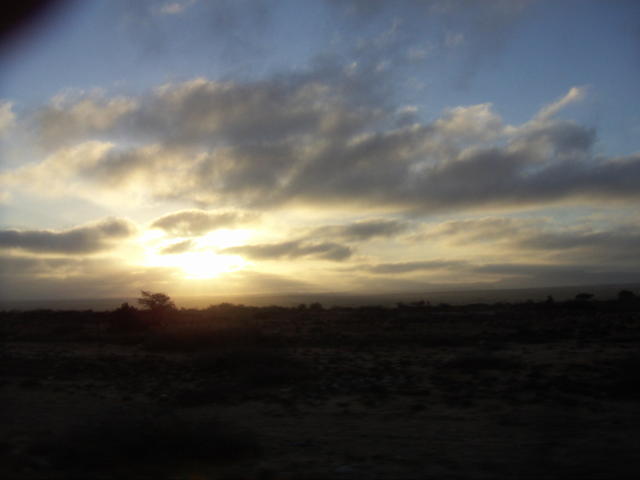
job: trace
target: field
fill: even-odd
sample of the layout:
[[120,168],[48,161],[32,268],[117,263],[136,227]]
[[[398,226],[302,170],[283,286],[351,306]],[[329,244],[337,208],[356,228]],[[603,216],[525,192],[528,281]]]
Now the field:
[[0,312],[1,344],[0,477],[10,479],[126,478],[181,479],[275,479],[574,478],[639,478],[640,459],[640,303],[634,296],[601,302],[585,299],[571,301],[432,306],[423,302],[389,307],[325,308],[318,304],[291,308],[222,304],[199,310],[178,310],[161,313],[125,308],[110,312],[37,310]]

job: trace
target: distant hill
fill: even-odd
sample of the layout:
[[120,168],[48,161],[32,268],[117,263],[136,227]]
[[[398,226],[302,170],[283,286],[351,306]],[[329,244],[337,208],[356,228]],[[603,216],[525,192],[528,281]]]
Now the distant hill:
[[[550,295],[560,301],[574,298],[577,293],[586,292],[594,294],[596,299],[603,300],[614,298],[620,290],[625,289],[640,293],[640,283],[632,284],[616,284],[606,285],[505,289],[460,290],[390,293],[379,294],[319,293],[282,294],[207,296],[172,296],[179,308],[201,308],[226,302],[230,303],[257,306],[276,305],[289,306],[319,302],[327,307],[336,306],[380,305],[392,306],[399,302],[409,302],[421,300],[428,301],[432,304],[445,303],[455,305],[479,303],[514,302],[530,300],[538,301],[546,299]],[[0,300],[0,310],[66,309],[71,310],[110,310],[118,308],[124,301],[136,306],[137,297],[122,297],[120,298],[74,299],[10,300]]]

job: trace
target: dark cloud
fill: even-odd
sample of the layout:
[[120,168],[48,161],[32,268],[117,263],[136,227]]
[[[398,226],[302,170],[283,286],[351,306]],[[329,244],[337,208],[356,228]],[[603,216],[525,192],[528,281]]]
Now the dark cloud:
[[[87,165],[76,165],[78,175],[86,181],[108,188],[134,186],[160,199],[189,200],[197,204],[227,204],[263,207],[294,203],[325,205],[346,203],[432,212],[494,206],[520,206],[569,200],[638,198],[640,174],[640,155],[603,159],[591,153],[596,134],[592,129],[545,115],[519,127],[505,127],[487,105],[455,109],[429,125],[414,124],[399,128],[384,126],[389,116],[371,96],[372,105],[354,106],[345,91],[319,76],[280,77],[262,82],[239,85],[198,80],[161,89],[139,128],[171,145],[105,150],[99,159]],[[580,95],[575,94],[545,108],[554,111]],[[486,144],[487,140],[507,138],[494,146]],[[189,150],[204,141],[195,151]]]
[[441,242],[454,247],[468,247],[480,244],[509,252],[509,255],[531,255],[561,264],[586,264],[598,261],[602,264],[628,266],[635,265],[640,269],[640,261],[634,260],[640,257],[640,230],[637,223],[617,223],[594,226],[589,221],[581,220],[573,221],[568,225],[541,218],[518,218],[484,217],[449,221],[427,227],[419,233],[408,238],[414,242],[429,240]]
[[[354,267],[353,271],[365,273],[374,273],[379,280],[373,279],[372,283],[388,289],[394,285],[413,284],[417,286],[422,283],[425,288],[435,289],[458,288],[515,288],[536,287],[634,283],[640,281],[640,274],[637,265],[604,266],[594,261],[579,264],[563,263],[477,263],[462,261],[436,260],[434,261],[387,263]],[[363,282],[372,278],[363,276]],[[461,277],[464,281],[460,282]]]
[[309,238],[327,237],[328,238],[339,238],[346,241],[363,241],[378,237],[391,237],[410,229],[410,224],[402,221],[378,218],[374,219],[363,220],[352,223],[341,225],[326,225],[313,229],[308,235]]
[[0,270],[1,274],[7,277],[11,277],[39,275],[65,275],[77,273],[82,266],[86,264],[85,259],[59,258],[37,257],[0,255]]
[[617,251],[626,255],[632,252],[640,252],[640,232],[637,228],[633,229],[616,227],[606,231],[581,231],[539,232],[533,233],[519,240],[518,245],[525,248],[548,250],[586,249],[593,250],[612,250]]
[[[172,297],[193,295],[193,286],[183,284],[184,276],[180,269],[161,267],[141,267],[131,268],[120,263],[118,258],[82,258],[66,257],[50,258],[0,255],[0,300],[26,300],[56,298],[66,299],[77,298],[130,298],[138,294],[141,289],[166,292],[170,293]],[[254,271],[237,271],[224,274],[219,277],[201,281],[209,290],[222,294],[251,292],[255,294],[314,291],[318,291],[318,286],[296,278]]]
[[485,217],[468,219],[447,221],[433,226],[417,235],[415,240],[440,240],[457,245],[466,245],[481,242],[515,241],[523,235],[530,235],[532,231],[539,230],[545,226],[545,221],[541,219],[498,217]]
[[49,253],[80,254],[93,253],[112,248],[115,241],[131,236],[137,230],[131,222],[121,219],[109,218],[104,220],[83,226],[61,231],[35,230],[6,230],[0,231],[0,248],[19,249],[36,253]]
[[391,263],[384,263],[372,265],[368,265],[357,267],[360,270],[376,274],[401,274],[425,271],[448,270],[458,270],[467,266],[466,262],[451,260],[434,260],[430,261],[399,262]]
[[228,254],[236,254],[244,256],[251,259],[260,260],[268,260],[284,258],[291,259],[308,257],[310,258],[337,261],[343,261],[350,257],[353,253],[351,248],[347,246],[331,242],[325,242],[317,243],[295,240],[286,242],[263,244],[247,245],[227,248],[220,251],[219,253]]
[[166,291],[176,283],[182,276],[177,269],[154,267],[139,267],[133,268],[122,264],[120,258],[70,257],[39,258],[35,257],[1,255],[0,260],[0,298],[14,300],[20,299],[75,298],[95,298],[130,297],[145,288],[157,291]]
[[184,210],[165,215],[152,222],[151,227],[161,229],[174,236],[197,236],[202,235],[210,231],[222,228],[230,228],[245,223],[256,221],[257,215],[243,212],[212,212],[200,210]]
[[161,249],[159,253],[162,254],[178,254],[186,252],[190,250],[193,245],[193,241],[189,240],[185,240],[183,241],[177,242],[170,245]]
[[575,87],[520,126],[506,126],[488,103],[450,109],[430,123],[411,123],[397,128],[398,111],[374,85],[387,74],[365,70],[352,73],[333,62],[304,71],[241,82],[217,82],[202,78],[166,85],[136,99],[79,99],[63,106],[66,113],[53,122],[60,131],[86,135],[87,124],[119,138],[126,147],[96,142],[91,162],[57,152],[50,160],[5,174],[16,181],[31,182],[34,171],[62,171],[94,195],[95,189],[124,189],[159,200],[187,201],[201,207],[228,206],[261,209],[297,204],[320,206],[352,205],[429,213],[495,207],[517,209],[525,206],[565,201],[584,202],[637,199],[640,195],[640,154],[612,159],[593,153],[596,131],[568,120],[559,120],[552,116],[562,108],[584,96],[584,88]]
[[570,263],[576,265],[587,264],[597,262],[602,265],[617,266],[616,268],[634,268],[640,271],[640,231],[637,226],[614,225],[606,229],[593,229],[577,228],[557,230],[532,231],[515,239],[513,243],[517,248],[531,252],[535,252],[535,256],[544,255],[560,263]]
[[586,285],[595,285],[633,283],[640,281],[640,274],[636,268],[613,268],[600,265],[585,265],[529,264],[490,264],[478,266],[473,269],[474,273],[495,275],[497,279],[496,286],[505,287],[532,287]]

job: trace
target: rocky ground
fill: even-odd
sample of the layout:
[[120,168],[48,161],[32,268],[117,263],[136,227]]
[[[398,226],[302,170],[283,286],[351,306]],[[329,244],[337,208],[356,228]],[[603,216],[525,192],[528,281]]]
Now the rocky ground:
[[265,309],[233,308],[177,314],[168,324],[147,330],[114,329],[114,318],[106,314],[2,314],[0,476],[8,479],[37,478],[318,479],[334,478],[393,479],[454,478],[637,478],[640,468],[640,309],[610,304],[584,308],[525,306],[371,309]]

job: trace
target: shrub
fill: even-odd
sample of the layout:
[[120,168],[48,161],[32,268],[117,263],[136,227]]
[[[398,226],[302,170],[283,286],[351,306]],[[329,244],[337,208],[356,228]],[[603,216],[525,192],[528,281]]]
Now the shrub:
[[118,332],[128,332],[145,330],[148,327],[142,319],[137,309],[125,302],[117,309],[111,313],[108,321],[109,329]]

